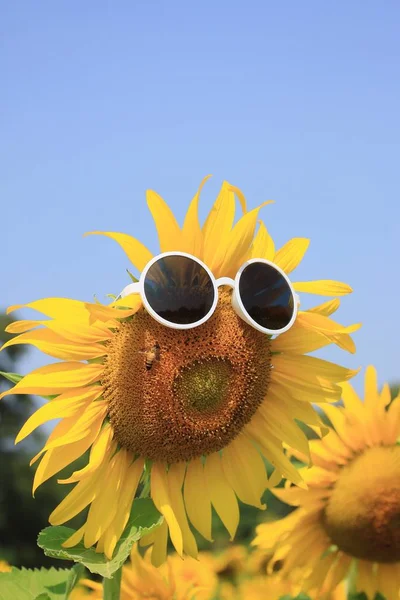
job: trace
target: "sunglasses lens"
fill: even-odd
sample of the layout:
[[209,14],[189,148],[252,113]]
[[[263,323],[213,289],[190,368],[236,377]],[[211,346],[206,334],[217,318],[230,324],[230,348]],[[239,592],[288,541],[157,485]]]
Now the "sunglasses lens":
[[279,331],[288,325],[293,316],[294,310],[294,299],[289,284],[279,271],[272,266],[261,262],[256,262],[248,265],[241,274],[239,282],[239,293],[244,307],[250,317],[259,325],[267,329],[274,331]]
[[215,298],[214,285],[207,271],[196,261],[184,256],[173,255],[161,258],[151,266],[147,272],[144,283],[144,290],[147,300],[154,311],[165,320],[175,324],[194,324],[204,318],[212,307]]

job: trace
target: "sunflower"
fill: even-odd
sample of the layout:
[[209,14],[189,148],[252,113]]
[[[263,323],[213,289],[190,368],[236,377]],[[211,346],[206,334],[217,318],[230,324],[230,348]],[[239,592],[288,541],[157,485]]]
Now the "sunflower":
[[344,407],[323,406],[334,428],[323,440],[310,441],[313,468],[304,471],[304,478],[308,485],[308,491],[291,487],[274,490],[274,494],[283,501],[298,508],[282,520],[258,526],[255,544],[267,550],[274,549],[273,561],[283,561],[282,576],[289,576],[297,566],[304,571],[302,587],[307,590],[317,590],[323,595],[330,592],[352,572],[356,590],[373,599],[378,590],[389,600],[397,600],[400,596],[400,445],[400,396],[391,402],[390,386],[386,385],[378,392],[376,370],[370,365],[365,374],[365,397],[363,403],[349,383],[342,384]]
[[[184,561],[175,554],[168,557],[167,562],[157,568],[152,565],[149,550],[142,558],[135,544],[131,552],[130,559],[122,569],[120,600],[137,600],[153,598],[160,600],[208,600],[213,598],[217,583],[217,578],[209,560],[197,560],[187,557]],[[103,600],[103,584],[86,579],[81,581],[76,593],[76,600],[80,600],[80,596],[89,600]],[[88,588],[92,592],[87,596]]]
[[[220,288],[218,306],[209,321],[193,329],[179,330],[163,327],[145,311],[139,294],[131,294],[106,305],[61,298],[49,298],[10,307],[8,312],[25,307],[37,310],[49,319],[15,321],[7,330],[19,334],[2,347],[29,343],[61,361],[36,369],[3,394],[36,394],[52,398],[29,418],[15,439],[18,443],[40,425],[52,419],[60,419],[43,448],[31,461],[40,460],[33,481],[33,490],[90,449],[88,464],[59,483],[75,485],[49,517],[51,525],[64,524],[89,506],[86,522],[63,545],[71,548],[83,539],[85,547],[94,546],[110,558],[127,522],[136,493],[146,494],[146,489],[165,521],[147,541],[153,545],[152,559],[155,566],[165,561],[168,534],[178,554],[196,557],[197,547],[192,527],[212,541],[211,518],[212,506],[233,539],[239,522],[239,501],[264,509],[261,497],[266,488],[278,484],[282,476],[303,487],[302,478],[283,451],[284,443],[308,453],[308,440],[295,420],[317,427],[322,425],[310,402],[336,402],[342,392],[338,383],[352,377],[357,372],[305,354],[332,343],[352,353],[355,349],[350,334],[360,326],[343,326],[328,317],[340,306],[337,298],[300,312],[290,330],[275,338],[253,329],[234,313],[228,288]],[[202,228],[198,221],[198,202],[204,180],[189,206],[182,229],[164,200],[151,190],[146,198],[158,232],[161,252],[184,251],[202,260],[216,277],[233,276],[245,261],[255,256],[271,260],[288,274],[301,262],[310,240],[295,237],[277,251],[264,223],[257,224],[259,208],[248,211],[242,192],[225,181]],[[133,237],[122,233],[102,232],[120,245],[139,273],[153,257],[149,250]],[[327,296],[342,296],[352,291],[348,285],[329,280],[294,283],[295,291]],[[142,348],[159,347],[159,361],[148,371]],[[235,196],[239,197],[243,214],[235,223]],[[268,478],[263,457],[274,466],[273,474]]]

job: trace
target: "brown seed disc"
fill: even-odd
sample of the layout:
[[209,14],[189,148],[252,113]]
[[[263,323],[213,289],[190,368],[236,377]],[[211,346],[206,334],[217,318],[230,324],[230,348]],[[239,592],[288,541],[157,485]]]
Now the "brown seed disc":
[[323,525],[332,541],[341,550],[357,558],[385,563],[400,561],[400,446],[394,447],[373,447],[368,449],[343,468],[323,514]]
[[[144,309],[122,324],[109,344],[103,381],[104,396],[109,402],[109,415],[116,439],[124,447],[136,454],[152,460],[161,460],[171,463],[188,460],[220,450],[232,441],[250,420],[266,396],[270,375],[271,358],[269,337],[249,326],[238,317],[231,306],[230,292],[223,290],[220,294],[218,307],[213,315],[204,325],[188,330],[175,330],[158,324]],[[159,348],[155,357],[148,354],[157,344]]]

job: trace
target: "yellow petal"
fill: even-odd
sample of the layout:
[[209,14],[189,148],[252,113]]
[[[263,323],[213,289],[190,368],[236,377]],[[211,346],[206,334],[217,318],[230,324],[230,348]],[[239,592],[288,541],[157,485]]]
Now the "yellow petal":
[[139,272],[143,270],[147,263],[153,258],[153,254],[139,241],[129,235],[116,232],[108,232],[94,231],[84,234],[87,235],[103,235],[112,239],[118,243],[124,251],[131,262],[138,270]]
[[224,473],[229,484],[242,502],[262,509],[266,509],[266,505],[261,503],[260,498],[267,486],[267,478],[264,463],[259,453],[251,442],[243,435],[237,438],[223,450],[222,459],[222,464]]
[[99,397],[103,390],[98,386],[86,388],[80,388],[80,390],[71,390],[57,397],[57,399],[47,403],[39,408],[26,422],[16,437],[15,444],[19,443],[35,429],[46,422],[53,419],[60,418],[70,417],[78,411],[85,405]]
[[304,482],[299,472],[284,454],[281,441],[271,434],[265,435],[263,424],[257,412],[250,423],[246,426],[245,433],[255,440],[263,454],[276,470],[279,473],[289,480],[303,488],[306,487]]
[[308,309],[308,312],[317,313],[325,316],[329,316],[335,312],[336,312],[340,305],[340,300],[336,298],[335,299],[329,300],[312,308]]
[[171,505],[168,488],[167,476],[164,463],[153,463],[151,471],[151,496],[157,509],[165,518],[168,524],[171,540],[178,554],[182,557],[183,549],[183,541],[182,532],[179,523]]
[[328,317],[314,312],[303,311],[299,311],[297,318],[297,321],[301,324],[325,333],[339,333],[348,334],[353,333],[361,328],[361,323],[348,326],[343,326],[337,323]]
[[171,502],[172,509],[178,521],[182,533],[183,541],[183,550],[190,556],[197,559],[198,551],[196,542],[188,523],[182,495],[182,487],[184,478],[185,468],[184,463],[175,463],[170,466],[167,474],[169,494]]
[[205,183],[212,175],[207,175],[202,181],[196,194],[190,204],[185,219],[182,230],[182,250],[191,254],[203,260],[203,246],[204,242],[203,233],[199,222],[198,211],[199,200],[201,191]]
[[85,548],[88,548],[97,542],[110,524],[115,516],[120,503],[120,492],[125,475],[131,459],[125,450],[121,450],[114,455],[107,466],[107,483],[93,501],[90,506],[86,522],[84,541]]
[[75,443],[68,446],[68,451],[67,453],[64,447],[56,448],[45,453],[35,473],[33,485],[33,495],[38,487],[56,473],[60,471],[85,453],[97,436],[98,432],[97,430],[93,430],[89,436]]
[[134,309],[135,313],[142,307],[142,300],[140,294],[130,294],[114,302],[109,306],[112,308],[120,308],[118,307],[125,308]]
[[155,192],[149,189],[146,194],[147,198],[147,203],[155,223],[159,239],[161,252],[176,251],[182,249],[182,232],[171,210],[162,198]]
[[242,210],[242,211],[244,215],[247,211],[247,204],[246,199],[242,191],[237,187],[231,184],[228,184],[228,188],[229,190],[234,192],[238,199],[240,203]]
[[85,303],[85,306],[89,313],[89,322],[92,323],[97,320],[101,321],[106,322],[112,319],[123,319],[128,317],[135,313],[140,307],[140,303],[135,302],[134,308],[125,309],[114,308],[100,304],[96,303]]
[[10,306],[7,310],[7,314],[19,309],[26,308],[30,308],[38,311],[49,317],[64,320],[81,320],[88,321],[89,316],[85,307],[85,303],[77,300],[62,298],[47,298],[24,304]]
[[70,548],[75,546],[80,543],[80,542],[83,538],[85,530],[85,525],[81,527],[70,536],[62,545],[62,546],[66,548]]
[[374,366],[370,365],[366,367],[365,375],[364,400],[366,409],[373,408],[378,402],[378,389],[377,372]]
[[108,403],[104,401],[99,401],[90,403],[79,417],[73,417],[74,421],[75,421],[73,425],[65,434],[58,437],[53,437],[52,440],[47,442],[43,450],[47,450],[61,446],[65,447],[91,435],[94,430],[100,431],[101,426],[106,415],[108,407]]
[[156,529],[155,533],[154,544],[152,549],[151,560],[152,564],[156,567],[158,567],[165,563],[167,556],[168,529],[167,522],[164,520],[162,524]]
[[250,251],[248,258],[261,258],[272,261],[274,259],[275,251],[275,245],[273,240],[262,221],[259,221],[259,229],[255,237],[252,245]]
[[227,247],[227,240],[233,224],[235,212],[235,199],[234,194],[229,183],[224,181],[217,198],[207,218],[203,227],[204,243],[204,261],[213,272],[222,263]]
[[101,430],[100,434],[94,442],[91,448],[89,461],[87,465],[81,469],[73,472],[73,473],[69,478],[61,480],[59,478],[58,483],[63,484],[76,483],[95,472],[100,466],[109,454],[112,455],[116,449],[116,443],[114,442],[115,447],[111,450],[111,447],[113,435],[113,429],[109,423],[105,423]]
[[104,482],[100,475],[100,471],[93,476],[78,483],[49,516],[49,522],[53,525],[59,525],[64,523],[74,517],[87,507],[95,498],[97,494],[101,493],[104,488]]
[[235,225],[233,229],[227,237],[225,254],[221,265],[214,272],[216,277],[222,276],[235,277],[237,271],[245,261],[245,255],[249,252],[253,239],[259,211],[263,207],[271,202],[267,201],[251,211],[246,213]]
[[276,355],[272,357],[272,363],[276,371],[287,374],[293,377],[297,377],[306,381],[313,381],[317,382],[320,379],[325,379],[332,382],[340,382],[348,380],[357,374],[360,369],[352,370],[324,360],[315,357],[298,355]]
[[295,291],[319,295],[328,296],[342,296],[352,292],[352,288],[348,285],[337,281],[329,280],[315,280],[317,281],[301,282],[297,282],[293,284]]
[[315,330],[311,330],[296,320],[292,327],[286,332],[271,340],[272,344],[272,350],[275,352],[301,354],[305,354],[312,352],[332,343],[332,340],[321,332]]
[[53,332],[43,328],[21,334],[13,338],[2,346],[2,350],[8,347],[19,344],[30,344],[47,354],[56,358],[67,360],[86,360],[99,357],[106,354],[106,349],[104,345],[94,344],[84,344],[77,342],[66,341],[63,337]]
[[111,559],[115,548],[124,530],[130,516],[132,504],[134,500],[138,484],[143,472],[144,462],[143,458],[138,458],[134,463],[130,465],[122,483],[116,516],[102,537],[104,544],[104,552],[109,559]]
[[288,274],[294,270],[301,262],[309,246],[310,240],[306,238],[294,238],[290,240],[281,248],[276,253],[273,262],[279,266],[284,272]]
[[6,332],[14,334],[23,333],[36,327],[42,323],[40,321],[28,320],[18,320],[20,321],[15,321],[9,324],[5,329]]
[[234,538],[239,522],[239,510],[237,500],[234,491],[227,481],[223,472],[220,457],[217,452],[207,456],[205,463],[204,470],[207,488],[210,496],[211,501],[215,509],[229,533],[231,540]]
[[282,410],[279,400],[274,394],[269,392],[266,401],[258,408],[258,417],[264,420],[264,428],[278,439],[291,447],[296,449],[303,453],[307,456],[308,462],[310,462],[309,447],[307,438],[303,432],[284,410]]
[[81,387],[95,382],[100,378],[104,367],[100,364],[86,364],[72,361],[70,362],[57,363],[38,368],[27,375],[11,389],[0,394],[0,399],[6,395],[13,394],[37,394],[50,395],[62,393],[67,389]]
[[[186,510],[190,520],[194,526],[206,540],[212,541],[211,532],[211,504],[206,486],[203,465],[201,459],[197,458],[192,460],[188,463],[184,487],[184,497]],[[199,489],[202,495],[201,502],[199,502]]]

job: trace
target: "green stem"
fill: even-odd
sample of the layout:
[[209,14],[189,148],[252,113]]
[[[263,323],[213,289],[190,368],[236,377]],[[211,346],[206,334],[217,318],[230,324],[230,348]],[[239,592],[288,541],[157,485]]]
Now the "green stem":
[[122,573],[122,565],[113,575],[112,579],[104,578],[103,581],[103,600],[120,600],[120,589]]

